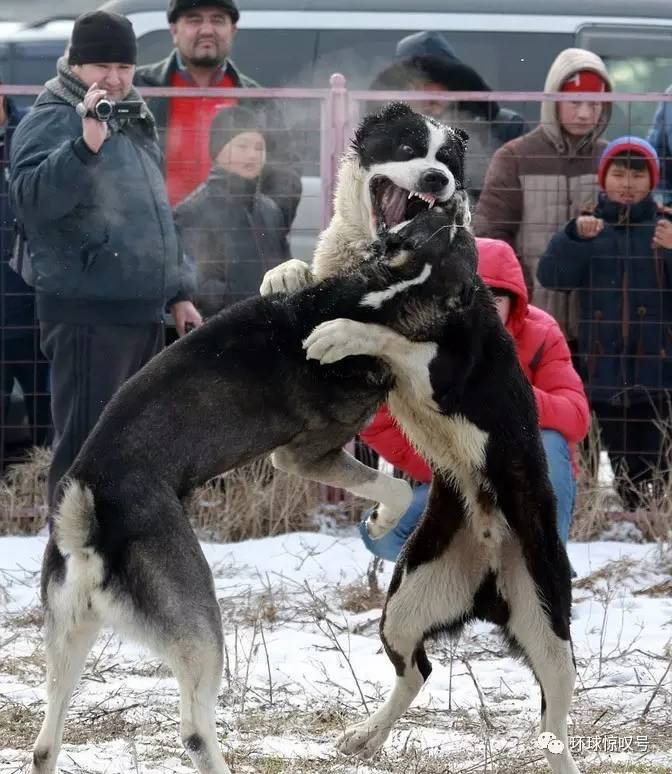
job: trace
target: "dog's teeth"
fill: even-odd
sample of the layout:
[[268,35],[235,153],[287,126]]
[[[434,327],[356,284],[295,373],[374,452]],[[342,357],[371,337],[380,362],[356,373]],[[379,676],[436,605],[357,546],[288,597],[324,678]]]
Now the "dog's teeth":
[[407,199],[409,199],[409,200],[414,196],[414,192],[413,191],[409,191]]
[[435,200],[431,200],[428,204],[428,209],[430,209],[434,206],[435,202]]

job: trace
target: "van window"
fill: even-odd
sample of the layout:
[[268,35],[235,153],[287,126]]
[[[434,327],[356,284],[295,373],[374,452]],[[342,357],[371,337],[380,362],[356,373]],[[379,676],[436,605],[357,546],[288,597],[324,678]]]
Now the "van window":
[[[326,87],[331,73],[342,72],[352,87],[365,89],[381,69],[392,61],[397,42],[414,30],[289,30],[241,29],[235,40],[233,57],[240,69],[266,86],[289,86]],[[568,34],[452,32],[445,29],[444,34],[462,60],[476,69],[493,88],[512,90],[540,90],[547,70],[557,53],[573,44],[573,36]]]
[[[238,33],[234,46],[233,59],[241,71],[268,87],[303,87],[326,88],[331,74],[338,71],[345,76],[350,88],[367,89],[376,75],[392,61],[397,42],[414,30],[276,30],[243,28]],[[447,30],[443,33],[454,48],[458,57],[478,71],[493,89],[538,91],[542,89],[546,72],[558,52],[574,43],[570,34],[452,32]],[[316,174],[319,167],[319,142],[320,116],[318,103],[293,101],[284,104],[287,122],[292,129],[304,167],[304,174]],[[508,107],[520,113],[533,123],[538,120],[539,103],[508,103]],[[139,45],[144,48],[144,37]]]
[[[656,56],[648,57],[642,56],[604,57],[610,75],[616,92],[634,93],[639,92],[664,92],[672,83],[672,55],[665,57]],[[607,136],[613,138],[626,134],[630,134],[645,137],[650,129],[657,104],[656,102],[641,102],[633,103],[615,102],[613,116],[609,126]]]
[[173,48],[172,36],[167,28],[150,32],[142,36],[138,40],[138,64],[141,65],[151,64],[166,58],[171,52]]

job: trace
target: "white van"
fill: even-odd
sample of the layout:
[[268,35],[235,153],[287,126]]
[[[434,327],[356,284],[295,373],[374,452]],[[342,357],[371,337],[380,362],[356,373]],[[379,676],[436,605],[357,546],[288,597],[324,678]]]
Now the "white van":
[[[233,56],[239,69],[265,86],[327,87],[330,74],[343,72],[350,88],[366,88],[380,70],[392,60],[398,39],[419,30],[442,31],[460,58],[475,68],[495,90],[540,91],[549,65],[562,48],[577,46],[593,50],[605,59],[618,92],[661,92],[672,83],[672,17],[670,0],[565,0],[561,3],[544,4],[537,0],[324,0],[239,0],[241,15]],[[0,46],[0,75],[6,83],[40,84],[53,74],[56,58],[63,52],[73,21],[60,19],[11,31]],[[305,193],[295,223],[292,245],[296,257],[309,257],[320,221],[319,168],[319,106],[295,103],[287,108],[288,119],[301,143]],[[172,46],[166,15],[168,0],[112,0],[101,7],[128,15],[138,36],[140,64],[156,61],[168,55]],[[654,102],[624,106],[625,114],[634,133],[645,134],[652,120]],[[538,119],[539,103],[506,103],[533,123]]]

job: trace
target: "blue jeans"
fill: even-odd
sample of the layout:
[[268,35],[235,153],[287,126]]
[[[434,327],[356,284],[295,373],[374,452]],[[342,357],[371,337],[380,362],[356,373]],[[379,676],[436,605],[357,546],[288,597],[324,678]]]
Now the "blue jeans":
[[[561,434],[552,430],[542,430],[541,435],[547,459],[549,477],[556,499],[558,532],[563,544],[567,543],[573,512],[576,490],[576,483],[573,476],[568,444]],[[424,511],[429,490],[429,484],[421,484],[414,491],[412,501],[408,509],[394,528],[377,540],[373,540],[368,534],[364,521],[360,522],[359,529],[364,543],[375,556],[392,561],[396,560],[401,549],[414,530]],[[368,511],[364,516],[368,518]]]

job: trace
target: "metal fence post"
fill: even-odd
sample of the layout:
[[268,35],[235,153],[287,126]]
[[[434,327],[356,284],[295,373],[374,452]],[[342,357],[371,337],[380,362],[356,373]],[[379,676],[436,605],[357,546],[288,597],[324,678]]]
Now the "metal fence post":
[[325,99],[322,103],[321,116],[321,143],[320,166],[321,175],[322,229],[327,226],[333,214],[333,195],[337,171],[341,156],[345,149],[348,135],[349,117],[348,104],[349,100],[345,78],[342,74],[336,73],[330,77],[330,88]]

